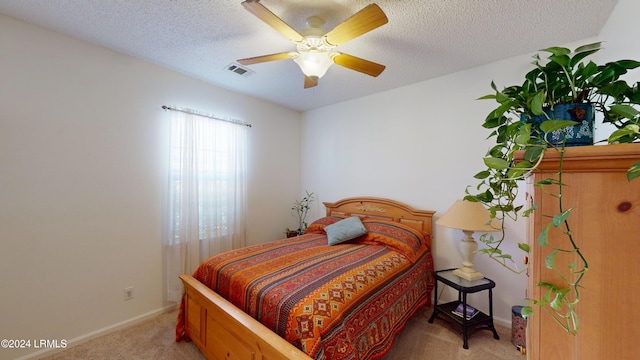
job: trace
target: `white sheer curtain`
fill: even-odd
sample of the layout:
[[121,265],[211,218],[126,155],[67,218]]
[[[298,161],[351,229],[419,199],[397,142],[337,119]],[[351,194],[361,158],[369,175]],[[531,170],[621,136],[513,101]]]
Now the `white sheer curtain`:
[[245,246],[246,200],[246,126],[226,122],[199,115],[194,110],[184,109],[185,111],[171,111],[171,139],[170,162],[163,237],[165,242],[167,278],[167,296],[169,301],[180,301],[184,289],[178,277],[181,274],[192,274],[201,262],[214,255],[227,250]]

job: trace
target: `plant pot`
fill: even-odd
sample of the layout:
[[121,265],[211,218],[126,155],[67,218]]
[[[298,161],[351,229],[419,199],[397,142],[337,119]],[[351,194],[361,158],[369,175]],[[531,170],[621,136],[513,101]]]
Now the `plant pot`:
[[293,237],[298,236],[298,235],[297,231],[290,231],[286,232],[286,237],[289,238]]
[[[577,125],[554,131],[550,134],[545,134],[547,141],[553,144],[561,145],[563,139],[566,139],[566,146],[576,146],[593,145],[594,141],[594,125],[595,117],[594,106],[589,103],[569,103],[567,104],[558,104],[554,106],[553,111],[548,107],[544,107],[543,110],[549,117],[549,119],[564,120],[570,120],[580,122]],[[523,114],[520,119],[525,122],[531,122],[538,130],[540,124],[548,118],[540,114],[532,117]]]

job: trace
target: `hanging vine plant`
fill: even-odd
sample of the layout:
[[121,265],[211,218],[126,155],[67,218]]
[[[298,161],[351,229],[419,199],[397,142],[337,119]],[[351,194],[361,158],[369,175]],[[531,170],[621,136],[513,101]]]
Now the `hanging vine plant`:
[[[602,117],[602,122],[612,124],[617,128],[608,139],[608,143],[627,143],[640,141],[640,84],[630,85],[619,78],[629,70],[640,67],[640,62],[633,60],[622,60],[599,65],[585,59],[601,49],[601,42],[578,47],[574,52],[566,48],[554,47],[540,50],[550,55],[544,60],[536,53],[533,63],[535,68],[525,75],[524,84],[506,87],[501,92],[492,81],[493,93],[479,99],[493,99],[499,104],[485,119],[483,127],[493,130],[488,138],[495,138],[496,143],[483,159],[486,168],[474,176],[481,182],[474,188],[467,188],[465,200],[482,202],[488,209],[492,217],[504,222],[508,218],[515,220],[536,210],[536,203],[529,208],[516,204],[519,188],[526,176],[537,168],[549,148],[560,152],[558,171],[534,185],[557,199],[559,212],[555,214],[541,214],[550,220],[536,239],[540,246],[552,247],[544,265],[558,274],[564,284],[538,283],[544,294],[541,299],[531,299],[531,305],[523,308],[523,316],[532,315],[534,306],[546,310],[566,332],[576,334],[579,328],[579,320],[575,309],[580,300],[580,285],[589,268],[588,261],[578,247],[571,231],[569,219],[573,209],[563,204],[563,156],[567,146],[577,145],[575,135],[588,128],[585,115],[589,108]],[[502,251],[505,233],[498,237],[484,233],[480,239],[487,247],[479,251],[514,272],[523,273],[512,256]],[[578,261],[562,267],[556,265],[555,258],[560,253],[575,253]],[[549,232],[553,227],[561,230],[565,241],[558,243],[549,241]],[[629,181],[640,177],[640,162],[633,165],[626,174]],[[567,116],[558,115],[558,108],[569,103]],[[530,251],[528,243],[521,243],[517,246],[526,253]],[[522,160],[516,161],[515,152],[520,152]],[[587,110],[583,110],[577,104],[587,104]]]

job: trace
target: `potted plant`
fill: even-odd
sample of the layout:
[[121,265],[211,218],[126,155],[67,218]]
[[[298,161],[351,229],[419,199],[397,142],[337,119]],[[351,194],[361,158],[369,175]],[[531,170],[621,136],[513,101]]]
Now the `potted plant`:
[[311,207],[311,205],[315,199],[313,192],[309,193],[308,191],[305,191],[306,195],[300,200],[296,200],[291,210],[294,211],[296,216],[298,220],[298,227],[295,231],[288,228],[286,228],[285,232],[287,235],[287,237],[291,237],[295,236],[302,235],[306,229],[308,225],[306,221],[307,214]]
[[[515,203],[521,181],[540,164],[546,149],[551,148],[559,152],[561,160],[566,146],[583,145],[585,141],[573,135],[591,126],[583,123],[591,112],[602,118],[603,123],[613,124],[616,128],[608,139],[609,143],[627,143],[640,141],[640,85],[630,85],[619,78],[629,70],[639,67],[640,62],[633,60],[621,60],[599,65],[585,59],[601,49],[601,42],[579,47],[574,51],[561,47],[552,47],[540,51],[550,54],[545,60],[538,54],[534,56],[533,70],[526,74],[522,85],[509,86],[500,91],[492,81],[491,86],[494,92],[479,99],[493,99],[499,104],[485,119],[483,126],[493,130],[489,137],[495,139],[496,143],[484,158],[485,169],[474,176],[480,181],[475,190],[467,189],[465,199],[481,202],[488,208],[491,216],[503,222],[507,218],[517,219],[535,210],[535,204],[527,209]],[[568,219],[572,209],[563,207],[562,200],[562,164],[555,176],[534,185],[552,190],[559,203],[559,212],[550,218],[549,223],[538,237],[539,245],[555,247],[546,261],[548,267],[556,271],[553,256],[559,251],[574,251],[580,260],[568,270],[574,275],[563,287],[545,283],[537,284],[545,289],[546,295],[541,299],[531,299],[533,304],[547,310],[566,331],[575,334],[579,324],[575,308],[580,300],[580,283],[588,269],[588,262],[577,246],[568,227]],[[488,247],[480,251],[514,272],[521,273],[511,255],[504,253],[500,248],[504,240],[504,229],[500,238],[484,234],[479,239]],[[548,228],[553,227],[562,228],[569,246],[548,243]],[[640,162],[633,165],[626,173],[629,181],[640,177]],[[522,312],[525,317],[533,312],[532,306],[525,306]],[[517,247],[528,253],[529,245],[521,242]],[[523,160],[517,162],[514,157],[516,152],[521,152]]]

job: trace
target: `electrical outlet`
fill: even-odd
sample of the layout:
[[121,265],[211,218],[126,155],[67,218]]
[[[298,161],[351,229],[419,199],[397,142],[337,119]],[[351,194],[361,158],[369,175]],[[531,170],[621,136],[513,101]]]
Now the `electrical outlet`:
[[134,288],[135,287],[132,286],[124,288],[124,300],[130,300],[134,298]]

